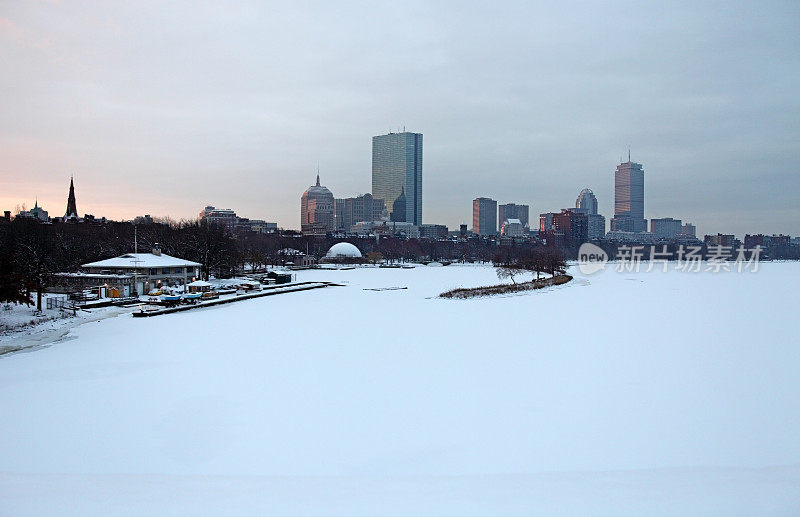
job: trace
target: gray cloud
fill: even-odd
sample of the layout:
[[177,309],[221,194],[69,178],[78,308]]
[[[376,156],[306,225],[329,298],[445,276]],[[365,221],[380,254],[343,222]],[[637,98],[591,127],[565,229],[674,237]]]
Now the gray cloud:
[[424,220],[454,226],[471,218],[471,199],[480,195],[530,204],[535,213],[571,206],[581,187],[592,187],[606,216],[612,215],[613,170],[630,143],[633,157],[646,167],[646,217],[672,216],[695,222],[702,233],[775,231],[800,235],[800,211],[794,199],[799,189],[800,6],[795,2],[730,3],[583,3],[530,6],[528,2],[495,4],[439,3],[241,3],[234,6],[188,3],[24,3],[0,7],[0,58],[9,72],[0,76],[0,200],[10,207],[37,195],[53,214],[63,210],[69,174],[75,173],[81,211],[125,219],[143,213],[193,218],[206,203],[235,208],[241,215],[277,221],[285,227],[298,227],[300,194],[312,181],[319,161],[324,183],[339,197],[370,191],[371,136],[402,126],[425,133]]

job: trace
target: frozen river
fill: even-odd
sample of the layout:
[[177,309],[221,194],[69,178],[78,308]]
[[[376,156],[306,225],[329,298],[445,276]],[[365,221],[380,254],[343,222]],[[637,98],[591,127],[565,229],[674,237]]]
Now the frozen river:
[[298,272],[298,280],[327,280],[346,285],[143,319],[120,316],[78,326],[63,340],[43,349],[0,357],[0,515],[228,514],[333,515],[800,515],[800,346],[797,325],[800,263],[767,263],[756,273],[622,273],[609,269],[559,287],[496,298],[451,301],[435,297],[448,288],[497,283],[492,267],[462,266]]

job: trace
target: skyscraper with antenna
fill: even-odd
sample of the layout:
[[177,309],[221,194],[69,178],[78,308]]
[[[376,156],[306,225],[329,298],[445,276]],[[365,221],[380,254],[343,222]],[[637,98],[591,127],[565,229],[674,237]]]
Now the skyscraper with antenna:
[[647,222],[644,216],[644,173],[642,165],[631,161],[629,148],[628,153],[628,161],[618,164],[615,173],[615,203],[614,216],[611,222],[611,230],[640,233],[647,231]]

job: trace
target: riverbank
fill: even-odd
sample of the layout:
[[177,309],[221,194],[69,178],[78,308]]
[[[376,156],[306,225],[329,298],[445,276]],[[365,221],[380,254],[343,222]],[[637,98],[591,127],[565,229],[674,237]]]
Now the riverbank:
[[569,275],[563,274],[548,278],[534,280],[522,283],[502,284],[491,286],[484,286],[472,288],[459,288],[444,292],[439,295],[441,298],[458,299],[465,299],[477,297],[483,297],[504,294],[511,294],[524,291],[539,289],[552,286],[566,284],[574,278]]

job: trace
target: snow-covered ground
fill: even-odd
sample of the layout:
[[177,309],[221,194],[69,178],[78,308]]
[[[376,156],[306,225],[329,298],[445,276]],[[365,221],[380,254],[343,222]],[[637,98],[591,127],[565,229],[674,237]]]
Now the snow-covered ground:
[[32,352],[0,356],[0,515],[799,515],[800,511],[800,344],[797,331],[797,294],[800,290],[800,263],[768,263],[757,273],[619,273],[611,269],[558,287],[497,298],[446,301],[435,296],[449,288],[497,283],[492,268],[475,266],[299,271],[297,281],[326,280],[347,285],[257,299],[152,318],[135,319],[125,314],[72,328],[69,338]]

